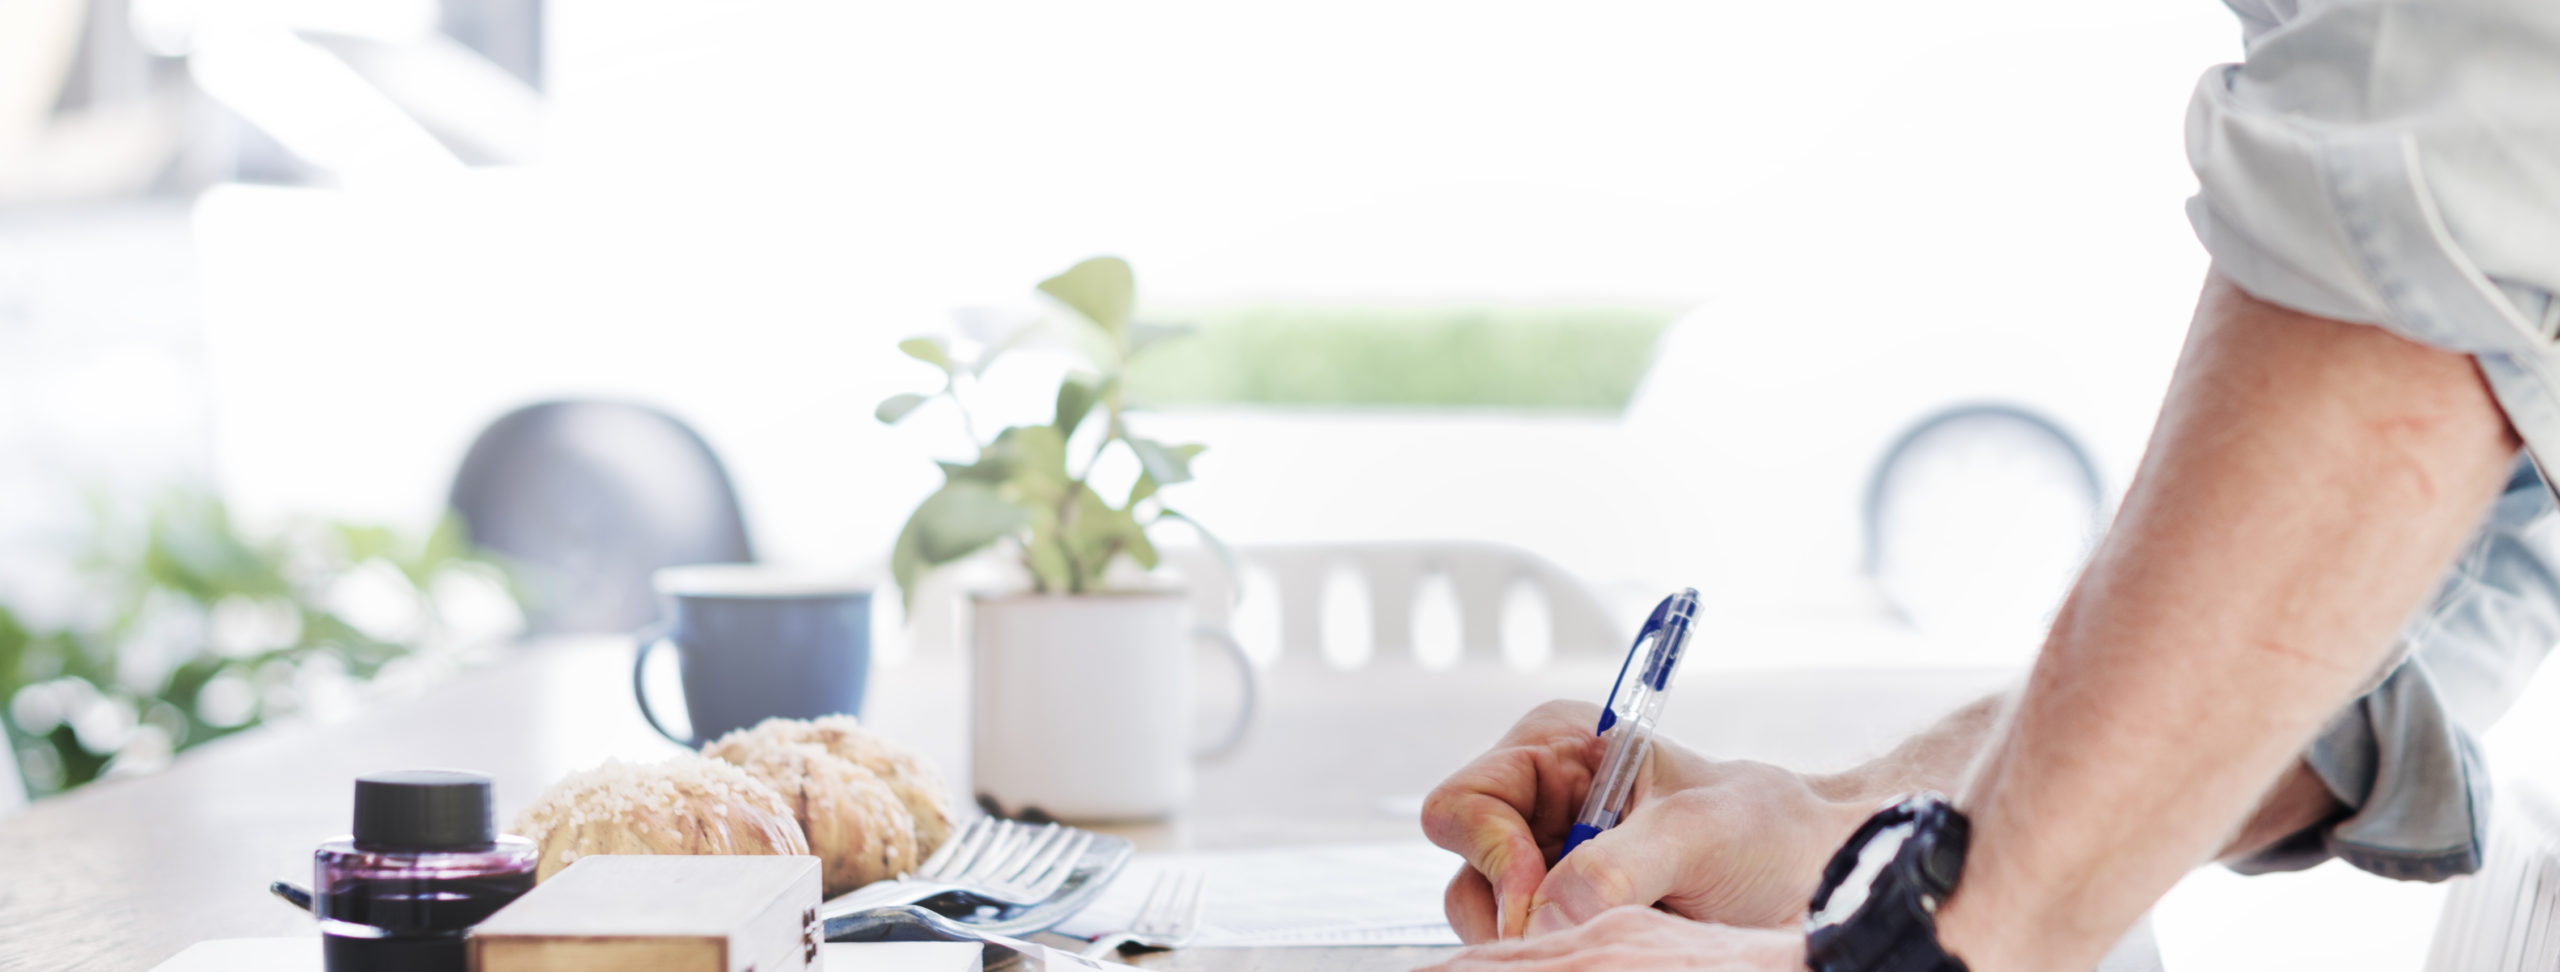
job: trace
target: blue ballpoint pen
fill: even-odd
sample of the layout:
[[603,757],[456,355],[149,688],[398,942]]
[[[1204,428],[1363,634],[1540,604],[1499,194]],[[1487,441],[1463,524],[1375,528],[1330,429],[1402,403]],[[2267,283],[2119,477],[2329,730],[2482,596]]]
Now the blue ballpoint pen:
[[[1595,732],[1608,741],[1605,758],[1559,856],[1569,855],[1581,843],[1616,825],[1627,811],[1639,773],[1649,756],[1656,723],[1667,696],[1667,686],[1683,656],[1699,598],[1696,589],[1685,589],[1665,599],[1656,607],[1635,639],[1614,685]],[[1639,675],[1631,686],[1626,678],[1630,670]],[[1643,660],[1642,668],[1635,668],[1639,655]]]

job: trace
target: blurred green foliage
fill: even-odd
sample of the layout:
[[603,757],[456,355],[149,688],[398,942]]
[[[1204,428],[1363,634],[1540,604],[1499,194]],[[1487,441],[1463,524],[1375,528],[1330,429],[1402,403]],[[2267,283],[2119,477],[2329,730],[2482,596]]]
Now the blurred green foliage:
[[1677,313],[1669,309],[1625,306],[1439,306],[1250,304],[1159,315],[1198,324],[1196,335],[1132,366],[1128,379],[1130,397],[1151,406],[1224,405],[1291,406],[1394,406],[1615,413],[1623,410],[1650,366],[1655,343]]
[[[218,498],[173,492],[138,513],[121,513],[103,498],[92,502],[94,531],[89,550],[71,565],[72,588],[46,604],[0,604],[0,694],[8,737],[33,794],[68,790],[116,771],[148,772],[179,751],[309,708],[316,693],[351,689],[425,648],[450,647],[459,634],[448,615],[457,600],[514,615],[513,588],[502,569],[470,551],[458,520],[449,518],[423,538],[376,526],[303,522],[262,536],[243,532]],[[64,618],[48,627],[29,622],[39,614]]]

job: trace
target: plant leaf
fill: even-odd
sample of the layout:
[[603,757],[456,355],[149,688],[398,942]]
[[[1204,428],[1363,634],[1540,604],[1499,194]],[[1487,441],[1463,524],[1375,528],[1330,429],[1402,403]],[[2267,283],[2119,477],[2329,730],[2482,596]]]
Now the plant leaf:
[[995,487],[977,480],[950,481],[920,504],[910,524],[916,531],[915,554],[925,567],[937,567],[962,558],[1023,527],[1029,516],[1021,507],[1005,499]]
[[1057,396],[1055,414],[1052,426],[1062,437],[1070,437],[1089,413],[1100,396],[1100,386],[1070,376],[1061,384]]
[[1003,478],[1003,469],[985,463],[965,464],[936,460],[936,464],[945,474],[946,480],[961,479],[971,479],[992,484],[1001,482]]
[[1190,526],[1204,545],[1208,547],[1221,563],[1229,576],[1230,603],[1241,601],[1243,589],[1243,579],[1240,560],[1232,549],[1218,537],[1195,519],[1176,510],[1166,508],[1161,510],[1156,518],[1156,523],[1169,519],[1178,520]]
[[1067,347],[1090,363],[1094,369],[1106,374],[1116,374],[1126,368],[1125,352],[1116,336],[1079,314],[1057,314],[1048,322]]
[[1110,560],[1120,552],[1128,535],[1136,531],[1136,524],[1126,511],[1114,509],[1087,485],[1076,484],[1059,533],[1076,572],[1070,591],[1082,592],[1097,587],[1107,571]]
[[921,578],[926,568],[919,551],[922,513],[921,505],[903,526],[894,544],[891,559],[891,569],[893,580],[900,590],[903,615],[912,622],[914,601]]
[[1155,570],[1160,562],[1160,555],[1147,534],[1144,526],[1137,523],[1127,511],[1122,510],[1120,516],[1128,524],[1123,536],[1126,551],[1139,566],[1147,570]]
[[1024,548],[1025,565],[1034,576],[1037,589],[1043,592],[1060,593],[1072,591],[1076,582],[1074,568],[1059,532],[1056,515],[1045,512],[1035,517],[1031,538]]
[[1007,427],[985,450],[980,464],[995,463],[1001,465],[1009,475],[1028,469],[1041,472],[1052,472],[1063,477],[1065,468],[1065,439],[1054,427],[1043,425]]
[[1130,316],[1134,303],[1134,276],[1129,264],[1117,257],[1105,256],[1088,259],[1038,284],[1039,289],[1099,326],[1125,349]]
[[[398,559],[399,537],[387,526],[340,523],[334,526],[349,561],[358,563],[379,558],[390,562]],[[200,533],[193,530],[177,533],[185,542],[171,544],[171,550],[187,555],[182,559],[195,560],[202,555],[215,553],[232,554],[237,541],[227,535],[228,527],[215,520],[188,524],[203,529]],[[207,573],[225,567],[208,564],[202,570]]]
[[942,339],[933,337],[917,337],[900,341],[898,348],[911,357],[932,365],[948,374],[954,370],[946,344]]
[[1158,493],[1159,485],[1152,475],[1142,471],[1132,488],[1128,498],[1124,505],[1124,509],[1133,509],[1141,501]]
[[1145,472],[1161,485],[1171,485],[1189,481],[1193,478],[1189,463],[1192,458],[1205,451],[1205,447],[1196,445],[1168,446],[1152,440],[1132,436],[1127,440]]
[[395,559],[394,566],[421,592],[429,590],[436,575],[449,565],[469,557],[469,546],[466,527],[457,515],[448,512],[427,535],[413,556]]
[[1013,329],[1001,342],[987,348],[968,369],[973,376],[983,376],[1001,356],[1010,350],[1023,344],[1041,331],[1037,321],[1033,319]]
[[1066,496],[1065,488],[1071,480],[1066,468],[1065,439],[1054,427],[1041,425],[1012,427],[1003,431],[985,451],[979,465],[997,472],[1005,485],[1015,490],[1025,505],[1053,507]]
[[875,410],[875,417],[883,423],[894,425],[929,400],[929,396],[915,393],[902,393],[883,400]]

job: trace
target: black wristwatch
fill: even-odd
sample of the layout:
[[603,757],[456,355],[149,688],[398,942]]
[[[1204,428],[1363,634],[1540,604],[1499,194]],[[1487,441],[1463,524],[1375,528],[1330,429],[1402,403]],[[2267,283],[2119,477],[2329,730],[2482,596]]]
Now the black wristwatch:
[[1941,948],[1934,921],[1938,908],[1957,887],[1969,842],[1969,821],[1939,794],[1923,791],[1885,808],[1860,827],[1825,867],[1807,919],[1807,965],[1816,972],[1969,972],[1964,963]]

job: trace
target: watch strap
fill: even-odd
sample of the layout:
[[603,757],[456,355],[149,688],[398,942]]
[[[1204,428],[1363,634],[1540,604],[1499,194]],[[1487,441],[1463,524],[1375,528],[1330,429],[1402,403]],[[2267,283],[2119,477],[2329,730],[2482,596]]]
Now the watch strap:
[[1810,911],[1817,915],[1856,868],[1863,850],[1889,828],[1908,825],[1913,829],[1888,864],[1876,874],[1856,912],[1834,924],[1808,926],[1807,966],[1816,972],[1968,972],[1964,962],[1946,952],[1937,940],[1935,910],[1957,886],[1970,838],[1970,823],[1939,794],[1922,793],[1898,802],[1868,819],[1827,865]]

